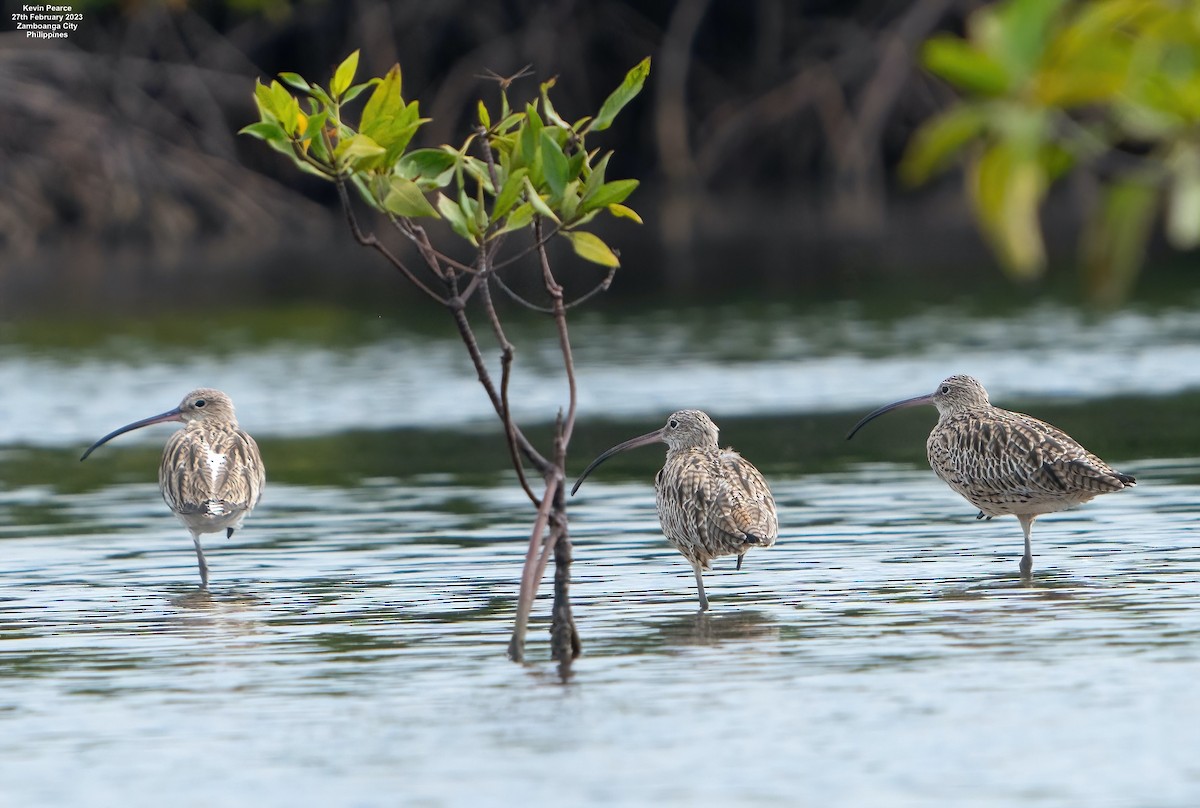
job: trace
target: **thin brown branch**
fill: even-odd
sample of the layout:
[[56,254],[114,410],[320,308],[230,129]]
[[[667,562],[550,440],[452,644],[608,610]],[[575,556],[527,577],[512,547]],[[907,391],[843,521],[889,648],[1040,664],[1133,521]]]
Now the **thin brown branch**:
[[493,273],[491,277],[512,300],[522,306],[533,311],[545,314],[553,314],[555,310],[551,307],[540,306],[524,298],[504,282],[500,275]]
[[[565,371],[568,383],[569,399],[567,414],[562,436],[562,444],[563,458],[555,458],[560,468],[565,468],[565,451],[570,442],[575,421],[577,406],[577,392],[572,351],[569,338],[562,287],[553,276],[548,256],[542,243],[538,250],[546,290],[551,299]],[[542,222],[540,217],[534,217],[534,238],[541,243],[541,234]]]
[[445,279],[446,275],[442,268],[442,264],[450,266],[465,273],[472,274],[478,272],[476,268],[458,261],[434,248],[423,228],[407,219],[388,213],[388,219],[398,231],[413,243],[431,269],[440,278]]
[[614,278],[618,267],[614,266],[610,267],[604,278],[599,284],[579,297],[564,305],[564,308],[568,310],[583,303],[601,292],[608,290]]
[[[501,347],[501,377],[500,394],[502,407],[500,415],[505,429],[505,435],[513,466],[517,474],[520,484],[534,505],[539,504],[539,499],[532,489],[525,475],[517,444],[508,391],[515,350],[505,334],[490,293],[489,285],[486,281],[480,285],[480,294],[485,312],[492,326],[493,332]],[[487,260],[485,255],[482,260]]]
[[434,291],[424,283],[372,233],[366,235],[360,227],[352,207],[345,185],[343,176],[339,174],[335,179],[335,183],[347,221],[355,238],[361,245],[373,248],[381,254],[412,283],[427,295],[442,305],[450,305],[450,301]]
[[[492,380],[465,311],[462,299],[456,296],[448,304],[458,330],[471,358],[479,379],[489,397],[497,414],[502,415],[503,405],[501,397]],[[514,434],[521,452],[540,473],[544,474],[551,468],[551,464],[528,440],[518,426],[513,425]]]
[[498,271],[509,266],[532,253],[545,244],[559,232],[561,228],[561,224],[556,224],[554,228],[542,238],[535,241],[534,243],[502,261],[493,265],[493,271]]

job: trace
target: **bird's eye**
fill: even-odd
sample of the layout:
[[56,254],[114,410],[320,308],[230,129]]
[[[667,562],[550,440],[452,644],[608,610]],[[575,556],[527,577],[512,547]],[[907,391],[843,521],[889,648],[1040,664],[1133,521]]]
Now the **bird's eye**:
[[950,387],[947,385],[943,385],[941,388],[940,392],[943,394],[949,394],[950,392]]
[[674,419],[672,419],[668,422],[669,427],[673,429],[678,427],[678,421]]
[[194,406],[200,408],[206,405],[206,399],[198,399],[194,402]]

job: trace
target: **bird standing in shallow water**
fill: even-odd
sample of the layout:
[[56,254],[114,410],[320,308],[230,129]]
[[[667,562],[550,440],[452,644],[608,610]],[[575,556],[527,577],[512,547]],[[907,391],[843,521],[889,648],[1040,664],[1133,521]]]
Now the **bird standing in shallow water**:
[[1020,563],[1021,574],[1028,579],[1033,571],[1030,537],[1032,522],[1042,514],[1064,510],[1090,500],[1096,496],[1135,485],[1135,477],[1118,472],[1058,428],[1024,414],[991,406],[985,389],[973,376],[957,375],[945,379],[932,394],[907,399],[878,408],[861,419],[847,435],[848,440],[866,423],[890,410],[923,404],[934,404],[940,416],[926,443],[929,461],[936,474],[980,511],[978,519],[1010,514],[1018,517],[1024,533],[1024,554]]
[[225,531],[228,539],[258,503],[265,483],[264,467],[256,442],[239,427],[230,398],[218,390],[203,388],[190,392],[176,409],[126,425],[101,438],[83,453],[81,460],[85,459],[97,448],[115,437],[141,427],[171,421],[183,422],[184,426],[170,437],[165,447],[159,470],[159,487],[166,503],[192,534],[203,588],[208,587],[208,569],[199,538],[201,534]]
[[718,443],[719,430],[706,413],[696,410],[681,410],[672,414],[663,428],[614,446],[597,457],[581,474],[572,490],[572,496],[593,469],[618,452],[656,442],[665,442],[668,447],[665,464],[655,477],[657,513],[664,533],[670,542],[692,565],[697,583],[701,612],[709,608],[701,573],[714,557],[738,555],[737,569],[741,568],[744,555],[752,546],[771,547],[777,539],[778,524],[774,499],[763,477],[755,467],[731,449],[720,449]]

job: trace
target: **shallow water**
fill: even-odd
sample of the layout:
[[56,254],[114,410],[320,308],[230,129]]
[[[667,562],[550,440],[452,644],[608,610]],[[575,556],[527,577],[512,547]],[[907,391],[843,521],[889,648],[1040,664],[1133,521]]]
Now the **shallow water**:
[[[483,397],[451,341],[392,331],[337,348],[293,336],[239,349],[214,343],[199,351],[117,337],[82,351],[15,341],[0,347],[0,554],[0,805],[569,805],[1180,806],[1200,805],[1200,435],[1192,425],[1200,370],[1200,324],[1179,311],[1086,317],[1054,308],[974,320],[971,331],[944,309],[881,322],[841,309],[826,314],[641,318],[646,324],[584,320],[576,334],[584,400],[572,469],[608,443],[655,427],[670,408],[697,403],[715,412],[730,441],[765,471],[781,508],[778,546],[749,554],[742,572],[727,558],[705,577],[713,609],[697,615],[691,570],[660,536],[650,480],[662,453],[649,448],[611,461],[572,499],[573,601],[585,652],[565,686],[547,657],[548,593],[538,600],[526,666],[504,660],[531,515],[513,483],[495,433],[461,426],[486,421]],[[982,522],[919,461],[932,412],[876,422],[850,445],[841,439],[854,411],[924,391],[948,372],[976,373],[1000,401],[1022,396],[1139,481],[1137,487],[1040,520],[1034,530],[1035,582],[1024,587],[1017,573],[1022,531],[1011,517]],[[124,436],[81,465],[81,447],[119,424],[168,408],[195,384],[218,384],[234,396],[243,425],[261,437],[270,477],[264,502],[234,539],[206,536],[213,592],[201,595],[189,537],[167,512],[152,481],[165,427]],[[556,409],[551,342],[525,355],[519,393],[533,415]]]
[[[1199,794],[1200,565],[1197,486],[1174,482],[1185,461],[1125,463],[1143,477],[1139,487],[1039,521],[1034,533],[1037,574],[1032,588],[1019,582],[1020,529],[1012,518],[981,522],[927,471],[888,466],[774,482],[785,527],[776,548],[751,553],[740,573],[727,558],[706,576],[713,610],[698,616],[690,570],[658,534],[650,485],[589,481],[574,509],[576,614],[586,649],[570,685],[558,686],[545,653],[546,599],[538,604],[528,667],[504,661],[528,514],[509,488],[467,488],[440,480],[373,482],[353,489],[276,485],[246,528],[229,541],[208,537],[213,594],[200,595],[190,543],[145,483],[74,495],[8,490],[0,506],[53,507],[55,525],[0,527],[6,561],[0,603],[0,773],[4,804],[255,805],[528,804],[569,796],[569,803],[901,805],[1190,805]],[[461,514],[464,496],[478,504],[477,513]]]

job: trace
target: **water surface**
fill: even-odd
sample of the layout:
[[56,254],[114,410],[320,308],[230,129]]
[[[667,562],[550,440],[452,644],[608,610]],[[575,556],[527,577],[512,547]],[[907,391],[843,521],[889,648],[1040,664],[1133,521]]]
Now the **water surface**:
[[[569,684],[560,684],[547,654],[548,597],[537,602],[527,666],[504,660],[531,514],[505,470],[506,455],[451,341],[392,331],[334,348],[300,338],[185,352],[169,342],[66,348],[13,341],[0,350],[6,416],[0,423],[0,805],[569,805],[1190,806],[1200,802],[1200,487],[1193,321],[1169,311],[1099,317],[981,319],[967,338],[947,311],[887,321],[819,314],[726,322],[719,340],[685,317],[655,326],[580,327],[581,386],[587,399],[572,468],[609,443],[656,426],[669,408],[711,401],[724,435],[766,472],[781,508],[779,545],[749,554],[742,572],[724,558],[706,578],[712,611],[697,615],[691,570],[659,533],[650,479],[662,453],[651,448],[616,458],[591,477],[571,504],[575,612],[585,649]],[[1023,587],[1017,572],[1022,532],[1013,518],[976,522],[973,510],[936,479],[920,458],[932,411],[878,421],[848,444],[841,438],[858,408],[917,393],[951,372],[966,371],[1073,432],[1139,481],[1139,486],[1038,521],[1034,531],[1035,582]],[[246,426],[261,436],[270,476],[265,501],[234,539],[206,536],[213,592],[202,595],[188,536],[167,512],[152,481],[165,429],[126,436],[80,465],[81,447],[123,422],[171,407],[187,388],[204,383],[228,389]],[[533,415],[557,405],[550,342],[529,351],[521,393]]]

